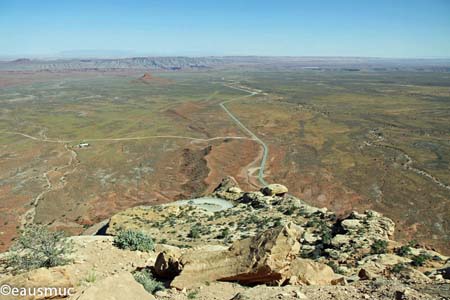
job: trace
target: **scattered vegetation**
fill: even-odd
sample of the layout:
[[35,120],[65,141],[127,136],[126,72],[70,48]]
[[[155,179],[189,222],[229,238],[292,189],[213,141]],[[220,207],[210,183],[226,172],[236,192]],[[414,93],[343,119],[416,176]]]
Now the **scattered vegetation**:
[[397,264],[396,264],[392,267],[391,271],[394,273],[399,273],[406,269],[406,266],[404,264],[400,263]]
[[197,297],[198,293],[198,291],[196,290],[194,291],[192,291],[187,294],[187,298],[190,299],[195,299]]
[[157,291],[164,290],[165,288],[162,282],[159,281],[155,279],[150,271],[146,269],[142,269],[144,270],[136,271],[133,275],[134,279],[143,286],[146,291],[152,294],[156,293]]
[[48,230],[47,227],[40,225],[32,225],[24,230],[10,249],[10,254],[7,258],[6,263],[8,267],[12,268],[14,272],[27,271],[43,267],[48,268],[66,264],[70,262],[69,256],[73,251],[73,245],[66,237],[64,233],[60,231],[53,232]]
[[409,246],[405,245],[402,246],[396,250],[397,255],[402,256],[406,256],[410,254],[411,252],[411,248]]
[[371,254],[383,254],[387,252],[387,241],[383,240],[376,240],[371,246]]
[[84,280],[84,282],[89,283],[95,283],[97,279],[97,276],[95,270],[91,270],[88,274]]
[[323,245],[327,247],[331,244],[332,236],[332,232],[330,228],[328,227],[326,223],[322,221],[319,226],[321,233],[321,240]]
[[191,238],[195,239],[200,237],[200,231],[198,226],[194,225],[195,226],[192,226],[188,234],[188,237]]
[[416,255],[412,257],[411,265],[418,267],[419,266],[423,266],[427,260],[429,260],[430,257],[429,256],[424,254],[419,254],[421,255]]
[[148,235],[144,233],[139,231],[129,230],[121,230],[114,238],[114,245],[121,249],[125,249],[135,251],[141,251],[148,252],[154,250],[154,242],[152,238]]
[[227,239],[230,235],[230,231],[228,227],[227,227],[223,229],[222,230],[219,236],[217,237],[220,239]]

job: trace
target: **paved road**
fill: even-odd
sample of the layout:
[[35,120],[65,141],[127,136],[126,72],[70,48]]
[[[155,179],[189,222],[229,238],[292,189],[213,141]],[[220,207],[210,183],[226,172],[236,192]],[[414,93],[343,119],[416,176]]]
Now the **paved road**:
[[268,185],[264,178],[265,167],[268,157],[269,150],[267,145],[255,134],[244,125],[225,105],[227,103],[240,100],[240,99],[253,96],[259,94],[259,92],[252,91],[237,87],[229,85],[224,85],[227,87],[245,92],[250,93],[249,95],[230,100],[221,102],[220,106],[238,126],[246,133],[251,136],[253,140],[257,141],[263,148],[263,155],[260,166],[258,174],[258,179],[260,183],[264,186]]

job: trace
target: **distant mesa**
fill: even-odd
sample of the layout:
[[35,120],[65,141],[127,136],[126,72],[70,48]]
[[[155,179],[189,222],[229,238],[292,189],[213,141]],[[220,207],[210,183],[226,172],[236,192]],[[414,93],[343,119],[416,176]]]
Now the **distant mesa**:
[[31,60],[27,58],[21,58],[17,59],[11,62],[16,63],[27,63],[31,62]]

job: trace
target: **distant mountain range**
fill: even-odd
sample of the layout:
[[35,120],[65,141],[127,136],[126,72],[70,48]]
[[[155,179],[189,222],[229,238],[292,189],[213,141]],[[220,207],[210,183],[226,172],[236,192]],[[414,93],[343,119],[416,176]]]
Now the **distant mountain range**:
[[0,71],[42,71],[87,70],[109,70],[132,69],[165,70],[173,71],[180,70],[189,70],[224,68],[242,66],[273,69],[273,68],[290,69],[337,69],[347,71],[372,70],[378,71],[402,69],[417,70],[437,70],[450,72],[450,59],[398,59],[376,58],[342,57],[271,57],[247,56],[202,57],[140,57],[105,59],[90,58],[68,59],[55,59],[49,60],[24,58],[8,61],[0,61]]

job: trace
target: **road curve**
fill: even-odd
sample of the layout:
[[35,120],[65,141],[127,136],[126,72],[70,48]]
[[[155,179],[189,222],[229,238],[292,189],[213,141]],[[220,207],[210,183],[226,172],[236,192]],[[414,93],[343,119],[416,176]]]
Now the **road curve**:
[[226,87],[246,92],[251,94],[246,96],[240,97],[234,99],[221,102],[220,106],[237,125],[254,140],[262,146],[263,150],[263,156],[260,165],[258,175],[258,181],[264,186],[268,185],[264,178],[265,167],[268,157],[269,150],[267,145],[255,134],[249,129],[234,115],[230,111],[225,105],[227,103],[239,100],[243,98],[250,97],[256,95],[260,93],[260,91],[253,91],[242,88],[231,86],[233,85],[224,85]]

